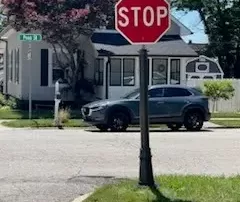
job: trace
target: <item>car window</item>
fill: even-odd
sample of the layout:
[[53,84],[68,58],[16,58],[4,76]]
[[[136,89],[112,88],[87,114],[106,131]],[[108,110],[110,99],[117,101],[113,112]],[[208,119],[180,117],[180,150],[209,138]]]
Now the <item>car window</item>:
[[156,98],[163,97],[163,88],[156,88],[149,90],[149,91],[148,95],[149,93],[149,98]]
[[191,92],[190,93],[187,89],[177,88],[165,88],[164,93],[164,97],[184,97],[192,95]]

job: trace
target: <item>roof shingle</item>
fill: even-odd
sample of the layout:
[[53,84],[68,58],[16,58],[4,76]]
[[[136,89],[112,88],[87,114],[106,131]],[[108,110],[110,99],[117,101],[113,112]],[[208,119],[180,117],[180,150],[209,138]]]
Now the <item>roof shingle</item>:
[[[169,56],[198,56],[198,54],[186,43],[182,40],[173,40],[169,41],[161,41],[155,44],[151,45],[147,45],[145,46],[148,51],[149,56],[150,55]],[[95,47],[101,55],[101,52],[105,51],[109,51],[111,54],[116,55],[139,55],[139,50],[141,49],[141,45],[129,45],[117,46],[102,44],[98,44],[94,43]]]

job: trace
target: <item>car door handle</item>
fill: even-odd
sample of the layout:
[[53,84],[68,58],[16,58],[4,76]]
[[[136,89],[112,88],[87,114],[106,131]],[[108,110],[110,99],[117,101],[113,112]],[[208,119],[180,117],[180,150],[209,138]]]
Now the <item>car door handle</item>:
[[158,104],[158,105],[166,103],[164,101],[160,101],[156,103]]

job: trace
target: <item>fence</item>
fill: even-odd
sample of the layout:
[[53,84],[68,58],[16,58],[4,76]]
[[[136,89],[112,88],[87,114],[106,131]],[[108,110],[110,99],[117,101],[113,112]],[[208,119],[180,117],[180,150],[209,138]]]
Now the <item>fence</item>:
[[[233,98],[229,100],[221,100],[217,102],[216,106],[216,110],[219,112],[240,112],[240,79],[231,79],[232,83],[235,90],[235,94]],[[194,87],[203,87],[204,83],[207,80],[197,79],[191,79],[193,80],[188,80],[184,82],[187,86]],[[210,108],[211,112],[213,108],[213,103],[214,102],[210,101]]]

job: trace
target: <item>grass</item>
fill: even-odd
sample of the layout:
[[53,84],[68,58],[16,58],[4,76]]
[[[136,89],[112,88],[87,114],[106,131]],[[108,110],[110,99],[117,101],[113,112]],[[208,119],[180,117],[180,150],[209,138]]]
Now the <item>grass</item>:
[[211,117],[214,118],[240,118],[240,113],[236,112],[232,113],[212,113]]
[[[23,119],[19,120],[15,120],[3,121],[1,124],[4,126],[12,128],[42,128],[55,127],[53,123],[54,123],[53,119],[34,119],[30,120],[26,119]],[[63,127],[80,127],[85,128],[83,127],[88,127],[90,126],[81,119],[70,119],[67,123],[63,124]],[[167,127],[164,125],[152,125],[151,128],[160,128],[164,129]],[[129,126],[132,128],[139,128],[139,126]]]
[[[0,119],[28,119],[28,111],[20,110],[0,110]],[[52,119],[54,118],[54,114],[53,110],[33,110],[32,113],[32,118],[35,119]],[[71,118],[74,119],[80,119],[81,117],[81,111],[79,110],[71,111]]]
[[240,120],[211,120],[212,123],[217,124],[226,128],[240,128]]
[[[4,126],[14,128],[42,128],[55,127],[53,119],[34,119],[32,120],[21,120],[7,121],[0,123]],[[82,121],[83,120],[77,119],[74,119],[70,120],[66,123],[63,124],[63,127],[86,127],[90,126]]]
[[98,189],[88,198],[83,202],[240,202],[240,176],[228,178],[222,177],[191,176],[160,176],[156,178],[156,183],[160,185],[158,189],[142,188],[137,187],[137,181],[133,180],[126,180],[118,182],[114,184],[104,186]]
[[[26,110],[0,110],[0,119],[28,119],[28,111]],[[33,119],[53,119],[54,114],[53,110],[34,110],[33,109],[32,114]],[[240,118],[240,113],[236,113],[238,112],[234,113],[214,113],[212,114],[212,118]],[[71,119],[81,119],[81,111],[79,110],[72,110],[71,113]]]

